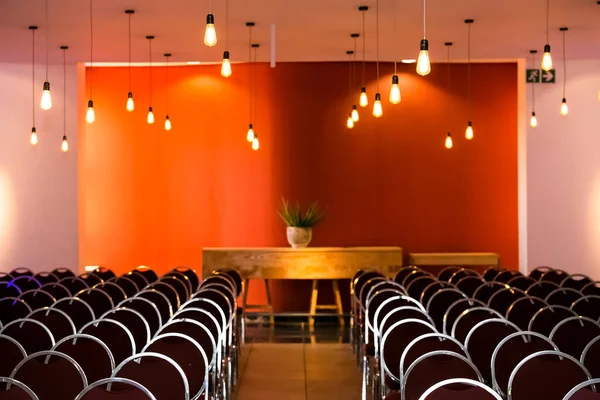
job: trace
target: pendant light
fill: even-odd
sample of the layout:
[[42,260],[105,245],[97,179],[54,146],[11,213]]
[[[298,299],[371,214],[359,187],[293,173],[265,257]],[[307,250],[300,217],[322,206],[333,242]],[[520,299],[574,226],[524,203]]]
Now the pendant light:
[[426,0],[423,0],[423,38],[420,43],[420,50],[417,62],[416,70],[419,75],[426,76],[431,72],[431,68],[429,55],[428,51],[429,47],[429,43],[426,37]]
[[[467,91],[468,111],[470,115],[472,111],[471,100],[471,27],[474,22],[474,19],[466,19],[465,23],[468,29],[468,74]],[[468,140],[472,140],[474,136],[474,133],[471,119],[469,119],[467,125],[465,133],[465,138]]]
[[229,26],[229,0],[225,0],[225,50],[223,54],[223,58],[221,68],[221,75],[226,78],[231,76],[232,70],[230,60],[230,54],[228,50]]
[[36,129],[35,124],[35,111],[36,107],[35,102],[35,31],[39,28],[36,26],[29,26],[29,30],[31,30],[32,34],[32,122],[33,122],[32,126],[30,139],[30,143],[34,146],[38,144],[38,138]]
[[126,104],[126,110],[131,113],[135,108],[133,96],[131,86],[132,88],[132,68],[131,64],[132,60],[132,50],[131,41],[132,37],[131,28],[131,23],[132,15],[136,12],[133,10],[126,10],[125,12],[128,16],[128,46],[129,52],[128,57],[129,55],[128,76],[128,92]]
[[569,29],[566,27],[561,27],[560,30],[562,32],[563,56],[563,73],[564,71],[563,80],[563,96],[561,104],[560,112],[562,116],[567,116],[569,112],[566,97],[567,76],[566,53],[566,33]]
[[[530,120],[530,125],[532,128],[536,128],[538,124],[538,123],[535,111],[535,83],[533,82],[531,83],[532,99],[532,112]],[[535,55],[537,54],[537,50],[530,50],[531,58],[531,64],[533,68],[535,65]]]
[[152,104],[153,87],[152,86],[152,40],[156,37],[149,35],[145,37],[148,41],[149,47],[149,107],[147,117],[147,124],[153,124],[155,121]]
[[366,92],[365,79],[365,69],[366,65],[365,59],[366,45],[365,22],[365,14],[368,10],[368,6],[359,6],[359,10],[362,14],[362,36],[363,40],[362,49],[362,83],[360,95],[359,100],[359,105],[362,107],[366,107],[368,104],[368,97]]
[[[254,49],[254,56],[253,67],[254,71],[253,84],[253,105],[254,103],[253,112],[253,120],[256,120],[256,91],[257,86],[256,83],[256,75],[257,49],[259,48],[259,44],[251,44],[251,48]],[[252,142],[252,149],[256,152],[259,148],[259,141],[258,134],[255,133]]]
[[247,142],[252,143],[254,139],[255,135],[252,122],[252,116],[253,118],[252,109],[252,104],[253,100],[252,93],[253,88],[252,81],[253,64],[252,63],[252,29],[256,24],[253,22],[247,22],[246,25],[249,30],[249,53],[248,66],[249,86],[248,90],[249,96],[249,125],[246,138]]
[[41,110],[48,110],[52,108],[52,101],[50,89],[50,85],[48,76],[49,66],[48,56],[49,52],[49,29],[48,6],[48,0],[45,0],[45,9],[46,31],[46,59],[45,80],[43,84],[43,89],[40,104]]
[[544,52],[543,54],[541,68],[545,71],[550,71],[553,67],[553,63],[551,53],[551,47],[549,43],[549,22],[550,4],[550,0],[547,0],[546,19],[546,28],[547,38],[546,43],[544,47]]
[[[401,94],[399,86],[399,79],[397,73],[397,60],[398,59],[394,58],[394,74],[392,77],[392,82],[389,95],[389,102],[392,104],[399,104],[401,101]],[[397,2],[394,2],[394,9],[393,32],[393,37],[396,37],[396,25],[397,11],[396,6]]]
[[88,102],[86,116],[86,122],[91,124],[91,123],[95,122],[96,117],[95,114],[93,99],[93,0],[90,0],[89,4],[90,6],[90,64],[89,85],[90,99]]
[[[452,42],[447,42],[443,44],[446,46],[447,50],[447,89],[449,93],[450,91],[450,59],[451,61],[450,55],[450,51],[453,44]],[[447,132],[445,140],[445,147],[450,150],[453,146],[453,142],[452,137],[450,132]],[[449,102],[447,108],[449,111]]]
[[214,16],[212,13],[212,0],[209,0],[209,12],[206,19],[206,23],[204,39],[204,44],[209,47],[214,47],[217,43],[217,38],[215,26],[214,21]]
[[379,90],[380,77],[379,64],[379,0],[376,0],[376,58],[377,56],[376,65],[377,78],[376,85],[376,89],[375,99],[373,107],[373,116],[377,118],[381,117],[383,113],[381,101],[381,96]]
[[[357,40],[360,35],[358,33],[354,33],[350,35],[354,40],[354,45],[352,65],[352,91],[356,86],[356,62],[357,44]],[[359,121],[359,114],[355,102],[352,106],[351,115],[353,122],[355,123]]]
[[166,116],[164,126],[165,131],[170,131],[172,127],[171,121],[169,117],[169,64],[169,60],[172,55],[171,53],[165,53],[164,56],[166,59],[166,108]]
[[67,84],[66,51],[69,46],[61,46],[60,48],[63,53],[63,135],[62,139],[61,148],[62,152],[67,152],[69,148],[66,132],[66,125],[67,115],[66,111],[67,103],[66,98],[67,100]]
[[[349,56],[349,67],[350,65],[349,74],[349,93],[351,97],[352,95],[352,57],[354,53],[351,49],[345,53]],[[354,120],[352,117],[352,112],[350,112],[347,119],[346,124],[346,128],[350,129],[354,128]]]

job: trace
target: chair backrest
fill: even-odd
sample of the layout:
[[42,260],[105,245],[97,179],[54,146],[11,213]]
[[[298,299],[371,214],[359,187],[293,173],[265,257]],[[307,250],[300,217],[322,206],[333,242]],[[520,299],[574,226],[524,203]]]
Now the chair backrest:
[[573,302],[570,308],[578,315],[587,317],[597,321],[600,317],[600,296],[596,295],[587,295]]
[[123,307],[119,307],[111,310],[102,315],[99,319],[110,319],[121,322],[131,333],[134,338],[136,345],[136,349],[140,349],[144,347],[144,345],[150,341],[151,337],[150,329],[148,323],[141,313],[132,308]]
[[598,385],[600,384],[600,379],[592,379],[581,383],[568,392],[562,400],[596,400],[600,399],[600,393],[597,392]]
[[537,281],[542,277],[544,273],[548,271],[553,270],[553,268],[546,266],[538,266],[529,272],[529,276]]
[[419,269],[414,269],[407,275],[406,275],[401,283],[402,286],[406,288],[412,281],[420,277],[426,276],[430,276],[432,277],[434,276],[430,273],[426,271]]
[[410,319],[418,319],[430,325],[435,326],[434,322],[431,318],[425,311],[420,308],[411,306],[400,306],[389,312],[383,319],[380,324],[378,328],[378,337],[380,338],[396,323],[403,320]]
[[5,325],[15,320],[24,318],[31,313],[32,309],[23,300],[13,297],[6,297],[0,299],[0,324]]
[[551,305],[559,305],[569,307],[577,300],[583,297],[582,293],[574,289],[566,288],[559,288],[550,293],[545,299],[546,302]]
[[133,270],[122,276],[128,278],[135,282],[139,290],[137,291],[140,291],[147,287],[150,283],[148,279],[143,274],[138,272],[138,271]]
[[[243,287],[243,280],[241,274],[237,271],[233,269],[220,269],[212,272],[215,275],[219,275],[223,274],[231,278],[235,282],[236,290],[236,296],[240,297]],[[355,276],[352,280],[353,283],[355,279],[361,274]],[[193,291],[197,289],[198,285],[197,284]]]
[[63,298],[71,297],[71,293],[67,287],[62,284],[58,282],[52,282],[42,285],[41,289],[52,295],[57,301]]
[[508,400],[560,400],[576,385],[591,378],[588,372],[578,360],[565,353],[553,351],[542,351],[530,355],[521,360],[512,372],[508,382],[507,395]]
[[215,303],[222,311],[221,315],[223,320],[224,326],[228,326],[231,319],[233,315],[233,311],[226,296],[220,292],[214,289],[210,288],[205,289],[201,288],[187,304],[190,304],[194,300],[209,300]]
[[481,277],[481,275],[474,270],[466,268],[461,268],[461,269],[457,271],[452,275],[448,281],[448,282],[452,284],[456,284],[459,281],[465,277],[470,276]]
[[50,349],[54,346],[55,340],[50,330],[45,325],[38,321],[26,318],[13,321],[3,327],[0,331],[0,333],[15,339],[20,343],[25,350],[27,354],[32,354],[41,351]]
[[577,316],[572,310],[564,306],[550,305],[551,306],[544,307],[538,310],[531,319],[527,330],[537,332],[549,337],[555,326],[560,322],[568,318]]
[[456,319],[449,334],[463,344],[464,343],[471,329],[480,322],[489,319],[498,318],[502,319],[503,317],[496,311],[486,307],[473,307],[462,312]]
[[161,292],[154,289],[144,289],[134,296],[144,298],[155,304],[159,311],[161,316],[162,323],[164,323],[170,319],[173,314],[173,310],[171,302],[167,296]]
[[[162,276],[165,277],[173,277],[180,281],[184,284],[187,289],[187,294],[188,292],[187,300],[191,296],[192,292],[193,294],[197,288],[193,286],[192,282],[189,277],[182,272],[177,271],[175,270],[171,270],[171,271],[164,275]],[[233,279],[226,275],[225,275],[229,280]]]
[[176,293],[179,301],[177,308],[183,303],[188,300],[191,296],[188,285],[183,281],[174,276],[162,276],[155,284],[159,283],[164,283],[171,287]]
[[386,288],[376,292],[371,296],[367,298],[364,327],[365,335],[365,340],[367,344],[371,341],[370,338],[375,334],[375,317],[377,311],[386,300],[396,298],[404,294],[395,288]]
[[226,285],[231,291],[233,295],[234,299],[237,298],[237,290],[235,281],[228,275],[224,274],[220,274],[216,275],[212,275],[203,280],[199,286],[199,287],[205,287],[214,283]]
[[461,291],[468,297],[472,298],[476,290],[481,286],[487,282],[484,279],[478,276],[468,275],[457,281],[455,285],[457,289]]
[[360,301],[360,292],[362,291],[362,287],[371,279],[376,277],[385,278],[382,274],[376,271],[368,271],[356,277],[353,281],[354,293],[355,299],[357,302]]
[[78,277],[72,276],[67,276],[69,277],[62,278],[59,282],[69,290],[72,296],[81,291],[82,290],[89,288],[89,286],[86,281]]
[[[201,297],[212,298],[218,303],[226,310],[226,314],[232,314],[236,312],[237,307],[235,294],[233,290],[229,285],[214,282],[210,282],[209,284],[202,286],[194,296],[195,297]],[[227,301],[226,302],[219,296],[215,297],[216,293],[207,296],[200,293],[209,293],[212,291],[217,292],[225,297]]]
[[481,375],[474,364],[467,358],[460,354],[449,351],[435,351],[425,354],[416,359],[407,369],[402,381],[401,390],[403,400],[418,400],[432,386],[438,382],[453,378],[463,378],[482,381]]
[[387,331],[382,332],[381,349],[381,356],[380,361],[382,378],[389,375],[395,382],[400,382],[399,372],[398,368],[403,352],[408,344],[418,337],[428,333],[437,333],[436,329],[430,324],[419,319],[410,318],[394,323]]
[[451,278],[453,274],[461,269],[461,267],[455,266],[444,267],[438,274],[437,277],[438,280],[448,282],[450,278]]
[[95,275],[99,277],[104,281],[106,281],[116,276],[114,272],[108,268],[104,267],[99,267],[93,271],[91,275]]
[[208,390],[209,378],[209,360],[205,351],[199,343],[189,336],[181,333],[165,333],[158,336],[145,346],[141,353],[152,352],[162,354],[170,358],[180,366],[185,374],[189,385],[190,394],[193,399],[198,398],[204,391]]
[[443,317],[442,332],[446,334],[450,334],[450,331],[455,321],[459,315],[468,309],[475,307],[485,307],[486,305],[482,302],[478,300],[470,298],[462,298],[456,301],[455,301],[449,305]]
[[1,356],[0,369],[0,376],[9,376],[16,365],[26,357],[27,355],[22,345],[15,339],[9,336],[0,333],[0,352]]
[[402,381],[406,369],[417,359],[421,356],[430,352],[443,350],[447,351],[451,351],[462,355],[469,359],[471,358],[463,345],[455,339],[447,335],[439,333],[428,333],[412,340],[406,347],[400,359],[399,374],[400,381]]
[[136,353],[136,346],[134,338],[128,328],[120,322],[110,319],[97,319],[85,325],[78,333],[88,334],[97,337],[107,345],[111,352],[117,365],[129,356]]
[[499,312],[500,314],[505,315],[507,311],[514,301],[520,298],[526,297],[525,293],[519,289],[513,288],[508,287],[500,290],[493,294],[488,301],[487,306]]
[[84,372],[77,362],[68,355],[55,351],[42,351],[30,355],[20,362],[13,371],[10,378],[15,379],[23,383],[36,393],[40,400],[67,399],[75,398],[79,392],[87,386],[88,382]]
[[23,300],[34,310],[45,307],[49,307],[57,301],[51,294],[41,289],[33,289],[20,293],[22,294],[18,298]]
[[159,330],[163,323],[161,314],[156,304],[144,297],[130,297],[117,305],[117,308],[122,307],[135,310],[141,314],[147,322],[151,338]]
[[491,367],[492,387],[502,395],[506,395],[509,379],[511,374],[514,369],[521,360],[530,355],[542,351],[558,351],[558,348],[546,337],[536,332],[524,331],[520,331],[509,335],[500,341],[494,350],[490,363]]
[[136,274],[142,275],[148,283],[149,284],[150,284],[158,280],[158,276],[155,271],[150,268],[146,266],[140,266],[129,272]]
[[542,281],[549,281],[555,283],[559,285],[565,278],[569,276],[570,275],[566,272],[562,270],[557,269],[553,269],[546,272],[541,276],[539,280]]
[[414,271],[419,270],[421,269],[415,266],[406,266],[399,269],[399,270],[394,277],[393,280],[398,283],[402,285],[406,288],[407,286],[403,284],[404,279]]
[[27,316],[27,318],[39,321],[47,327],[51,332],[56,342],[57,341],[63,338],[76,333],[76,328],[71,318],[62,310],[55,308],[47,307],[35,310]]
[[499,282],[492,281],[480,286],[473,294],[473,298],[481,301],[487,304],[492,295],[497,292],[509,286]]
[[225,337],[222,334],[222,328],[217,318],[206,309],[189,307],[190,308],[181,309],[173,316],[172,320],[187,319],[193,320],[198,322],[205,326],[210,332],[213,338],[215,343],[219,343]]
[[557,345],[560,351],[569,354],[575,358],[580,359],[584,350],[586,345],[593,339],[600,336],[600,326],[597,322],[586,317],[576,316],[578,317],[571,317],[559,322],[554,328],[550,334],[549,339]]
[[600,378],[600,335],[590,341],[585,347],[581,355],[580,361],[588,370],[593,378]]
[[536,280],[528,276],[521,275],[517,275],[508,281],[507,283],[510,287],[519,289],[523,291],[524,292],[531,286],[537,282]]
[[506,284],[511,280],[516,277],[523,276],[519,271],[513,270],[508,270],[508,269],[499,273],[494,279],[494,281]]
[[423,291],[419,300],[419,301],[427,310],[427,306],[429,301],[434,294],[443,289],[454,288],[454,287],[451,283],[439,281],[437,281],[429,284]]
[[92,273],[87,273],[87,272],[77,276],[77,277],[85,282],[90,288],[98,284],[106,282],[105,281],[100,275]]
[[89,385],[82,391],[78,395],[74,400],[157,400],[155,396],[145,387],[139,383],[130,379],[113,377],[100,380]]
[[379,283],[384,282],[386,282],[388,279],[382,276],[378,276],[370,279],[362,285],[358,294],[358,297],[359,303],[362,307],[364,309],[366,305],[366,301],[367,295],[372,287]]
[[490,267],[484,271],[483,277],[485,281],[489,282],[493,281],[498,274],[503,271],[507,269],[506,268],[496,267],[491,266],[493,267]]
[[10,282],[19,288],[23,292],[24,292],[41,288],[42,283],[33,276],[22,275],[15,278]]
[[412,280],[408,285],[406,289],[407,294],[412,298],[416,299],[417,301],[420,300],[422,294],[424,289],[430,284],[439,281],[431,275],[424,275]]
[[11,282],[14,277],[11,275],[9,273],[0,271],[0,282]]
[[13,269],[10,273],[13,277],[24,276],[33,276],[34,274],[30,269],[22,267],[18,267],[18,268]]
[[39,400],[38,396],[25,384],[17,380],[2,376],[0,376],[0,384],[6,384],[6,391],[0,391],[0,397],[4,399],[11,400],[24,400],[28,399],[35,400]]
[[520,331],[518,327],[505,319],[487,319],[476,324],[471,330],[467,336],[465,342],[465,347],[471,355],[471,359],[480,371],[486,382],[492,382],[491,362],[492,356],[496,347],[504,338]]
[[105,282],[99,283],[93,286],[94,289],[98,289],[106,293],[111,299],[113,304],[117,304],[127,298],[127,294],[122,287],[118,285],[114,282],[109,281]]
[[580,291],[587,285],[593,281],[589,276],[582,274],[573,274],[564,278],[562,282],[560,283],[560,287],[571,288]]
[[528,330],[531,319],[536,312],[549,305],[545,301],[539,298],[530,296],[526,296],[515,300],[509,307],[506,312],[505,318],[515,324],[522,330]]
[[596,281],[588,284],[581,289],[581,292],[585,295],[600,295],[600,281]]
[[57,300],[50,308],[55,308],[64,311],[72,320],[77,330],[81,329],[84,326],[95,319],[96,314],[89,304],[85,301],[77,297],[68,297]]
[[175,399],[190,400],[190,394],[188,380],[182,368],[172,359],[162,354],[149,352],[145,352],[130,356],[117,366],[114,371],[112,377],[118,377],[127,378],[137,382],[148,388],[150,392],[154,394],[157,400],[171,400]]
[[437,383],[430,387],[418,400],[502,400],[501,396],[486,385],[476,380],[461,378],[452,378]]
[[110,282],[115,284],[119,286],[125,293],[127,298],[131,297],[138,293],[141,289],[136,281],[127,276],[120,276],[109,279],[106,283]]
[[426,310],[433,320],[437,329],[441,332],[443,331],[444,317],[449,307],[456,302],[467,298],[466,295],[457,289],[451,288],[447,288],[439,290],[431,296],[426,306]]
[[219,329],[222,334],[224,334],[227,328],[227,323],[225,313],[221,307],[214,301],[210,299],[204,298],[194,298],[189,301],[183,305],[179,311],[190,309],[200,309],[208,311],[212,315],[216,318],[219,324]]
[[76,334],[67,337],[56,343],[52,350],[60,352],[68,355],[76,361],[82,368],[89,382],[93,382],[105,378],[110,377],[116,365],[112,353],[106,344],[101,340],[94,336],[83,334]]
[[51,271],[51,273],[59,280],[63,279],[67,277],[74,277],[75,273],[69,269],[67,268],[56,268]]
[[207,362],[212,365],[215,360],[217,352],[217,342],[208,328],[203,324],[197,321],[189,319],[174,319],[166,323],[158,333],[156,337],[166,334],[177,333],[182,334],[194,340],[204,351],[208,361]]
[[75,296],[85,301],[94,311],[95,315],[101,315],[115,307],[111,297],[104,291],[99,289],[92,288],[88,288],[80,291]]
[[526,292],[527,295],[537,297],[543,300],[551,293],[555,290],[559,288],[558,284],[548,281],[539,281],[528,288]]

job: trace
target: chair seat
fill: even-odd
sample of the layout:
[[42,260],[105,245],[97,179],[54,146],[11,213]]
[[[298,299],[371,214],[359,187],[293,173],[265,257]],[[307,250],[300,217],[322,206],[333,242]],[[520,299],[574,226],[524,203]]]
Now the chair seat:
[[401,400],[401,393],[398,391],[392,391],[385,396],[385,400]]

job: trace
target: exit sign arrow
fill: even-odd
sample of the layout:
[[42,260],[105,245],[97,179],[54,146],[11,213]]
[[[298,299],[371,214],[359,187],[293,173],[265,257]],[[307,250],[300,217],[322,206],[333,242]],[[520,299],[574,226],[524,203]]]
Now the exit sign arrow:
[[544,83],[555,83],[555,78],[556,78],[555,74],[555,70],[551,70],[549,71],[544,71],[542,75],[542,79],[541,82]]

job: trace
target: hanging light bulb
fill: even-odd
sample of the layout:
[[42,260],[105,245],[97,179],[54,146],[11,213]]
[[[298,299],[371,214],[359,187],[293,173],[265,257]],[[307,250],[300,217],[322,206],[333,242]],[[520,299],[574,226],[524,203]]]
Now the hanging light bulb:
[[67,136],[65,135],[63,135],[61,147],[61,149],[63,152],[67,152],[69,148],[68,142],[67,140]]
[[230,61],[230,56],[229,51],[224,51],[221,69],[221,74],[223,77],[227,77],[231,76],[232,72]]
[[359,101],[359,105],[362,107],[366,107],[368,104],[368,97],[366,93],[366,88],[362,86]]
[[48,110],[52,108],[52,102],[50,90],[50,83],[46,81],[43,85],[43,90],[40,103],[42,110]]
[[166,131],[170,131],[172,127],[171,121],[169,117],[169,86],[170,82],[169,77],[169,60],[172,55],[171,53],[165,53],[164,55],[166,59],[166,66],[165,70],[166,80],[166,92],[165,96],[166,100],[165,103],[166,115],[164,124],[164,128]]
[[542,59],[542,70],[547,71],[549,71],[553,69],[553,63],[551,53],[551,48],[549,44],[544,45],[544,51]]
[[249,127],[247,133],[247,142],[253,142],[255,135],[253,129],[253,125],[251,124],[249,124]]
[[213,47],[217,44],[217,40],[216,31],[214,23],[214,17],[212,13],[208,13],[206,20],[206,25],[204,39],[204,44],[209,47]]
[[354,120],[352,118],[351,114],[349,114],[347,120],[347,127],[348,129],[352,129],[354,126]]
[[86,122],[91,124],[91,123],[95,122],[96,118],[95,113],[93,102],[94,101],[90,100],[88,102],[88,106],[86,114]]
[[147,117],[147,123],[149,124],[153,124],[155,121],[154,113],[153,112],[153,108],[151,107],[149,107],[149,109]]
[[538,124],[537,118],[535,112],[532,112],[532,114],[530,120],[530,125],[532,128],[536,128]]
[[129,113],[130,112],[134,111],[135,105],[134,107],[134,102],[132,92],[129,92],[126,104],[126,109]]
[[35,126],[33,127],[31,131],[30,142],[33,146],[37,145],[38,143],[38,137]]
[[358,122],[359,120],[359,114],[357,110],[357,106],[355,105],[353,105],[352,108],[351,115],[353,122]]
[[560,109],[560,114],[563,116],[567,116],[569,111],[567,103],[566,98],[563,98],[562,101]]
[[392,85],[390,91],[389,101],[393,104],[397,104],[401,102],[401,95],[399,85],[399,78],[397,75],[393,75],[392,78]]
[[67,118],[67,103],[66,99],[67,87],[67,72],[66,51],[68,48],[68,46],[60,46],[63,53],[63,86],[64,84],[63,91],[63,136],[61,145],[61,149],[64,153],[68,151],[69,147],[66,134],[67,130],[66,124]]
[[428,75],[431,71],[430,60],[428,50],[428,39],[422,39],[420,45],[420,52],[418,57],[417,66],[416,70],[419,75],[424,76]]
[[165,121],[164,128],[166,131],[170,131],[172,127],[172,125],[168,115],[167,114]]
[[257,135],[255,135],[252,141],[252,148],[255,152],[256,151],[259,149],[259,140]]
[[468,121],[468,125],[465,132],[465,138],[468,140],[472,140],[474,136],[474,133],[471,121]]
[[445,146],[447,149],[451,149],[453,147],[453,143],[452,139],[451,134],[452,133],[448,132],[445,141]]
[[381,99],[381,95],[378,93],[376,93],[375,97],[375,101],[373,107],[373,116],[377,118],[381,117],[383,113],[382,108]]

